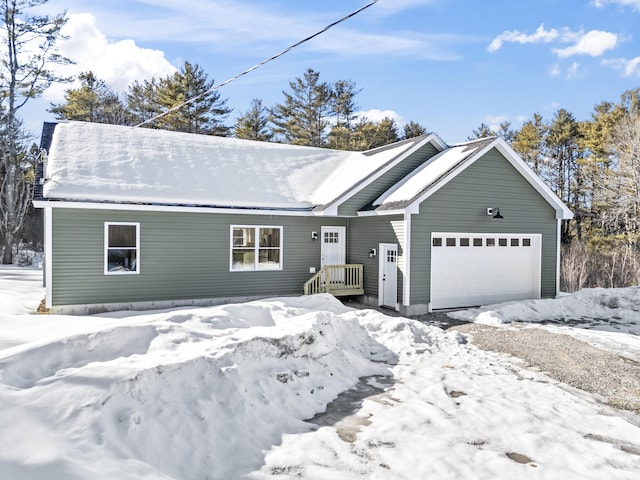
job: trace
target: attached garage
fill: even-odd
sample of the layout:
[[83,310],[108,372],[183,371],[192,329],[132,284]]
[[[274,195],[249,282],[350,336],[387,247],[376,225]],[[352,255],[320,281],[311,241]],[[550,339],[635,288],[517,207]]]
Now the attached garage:
[[511,301],[553,297],[559,294],[560,232],[561,222],[572,218],[572,213],[511,148],[502,138],[484,138],[449,147],[432,157],[375,200],[360,216],[378,216],[381,220],[388,216],[403,215],[402,236],[397,238],[402,252],[399,274],[399,310],[408,316],[439,309],[472,307]]
[[483,305],[527,298],[540,298],[541,270],[541,235],[537,234],[454,233],[433,233],[431,241],[431,301],[433,309]]

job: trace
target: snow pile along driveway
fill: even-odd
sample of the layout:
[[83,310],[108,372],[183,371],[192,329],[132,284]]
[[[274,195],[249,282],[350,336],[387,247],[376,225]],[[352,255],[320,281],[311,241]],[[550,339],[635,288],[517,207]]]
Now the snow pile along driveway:
[[[460,333],[449,333],[402,317],[389,317],[377,311],[349,309],[329,295],[273,299],[242,304],[141,314],[126,313],[89,317],[0,315],[0,478],[64,480],[85,479],[323,479],[507,478],[584,479],[636,479],[640,468],[640,419],[634,415],[622,416],[595,401],[589,394],[567,388],[540,373],[518,368],[506,357],[469,346]],[[320,426],[304,421],[323,411],[332,400],[366,376],[375,376],[387,389],[365,400],[356,411],[344,413],[335,425]]]

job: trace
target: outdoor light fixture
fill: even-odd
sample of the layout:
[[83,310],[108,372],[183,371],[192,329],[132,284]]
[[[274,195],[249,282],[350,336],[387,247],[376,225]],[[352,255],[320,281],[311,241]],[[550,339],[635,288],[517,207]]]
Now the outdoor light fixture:
[[504,218],[500,213],[499,208],[497,207],[488,207],[486,210],[486,215],[491,216],[496,219],[500,219]]
[[311,239],[313,240],[317,240],[318,238],[318,232],[311,232]]
[[373,259],[374,258],[375,258],[377,253],[376,250],[377,249],[371,249],[368,254],[369,258]]

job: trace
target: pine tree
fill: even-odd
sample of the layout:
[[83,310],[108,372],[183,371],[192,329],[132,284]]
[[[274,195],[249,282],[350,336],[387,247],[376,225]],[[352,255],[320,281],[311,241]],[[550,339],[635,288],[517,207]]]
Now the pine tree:
[[103,80],[98,80],[92,72],[83,72],[78,77],[82,84],[79,88],[65,90],[65,103],[55,105],[51,104],[49,111],[55,115],[57,119],[77,120],[82,121],[113,124],[124,125],[128,124],[128,115],[124,106],[117,94],[110,89]]
[[543,174],[544,162],[544,143],[547,127],[540,114],[535,113],[530,120],[525,121],[521,129],[514,134],[512,145],[513,149],[520,155],[536,174],[540,176]]
[[363,117],[355,127],[354,133],[355,143],[355,150],[363,151],[387,145],[398,141],[399,139],[396,123],[393,119],[387,117],[376,123],[371,121]]
[[274,132],[283,136],[285,142],[290,144],[320,147],[325,146],[325,130],[329,124],[328,117],[333,110],[331,101],[332,97],[331,87],[325,82],[320,82],[319,73],[308,67],[302,78],[298,77],[293,81],[289,83],[291,93],[283,91],[285,98],[284,103],[276,105],[273,111]]
[[[231,111],[226,105],[227,99],[221,99],[220,93],[215,90],[211,90],[214,85],[214,80],[208,80],[208,75],[196,64],[185,62],[181,70],[160,80],[155,93],[155,100],[163,111],[170,112],[158,118],[153,124],[158,127],[169,130],[200,134],[225,136],[229,134],[230,128],[223,123]],[[174,110],[170,110],[180,106]]]
[[356,83],[351,80],[338,80],[333,86],[331,90],[332,104],[332,108],[336,121],[336,126],[345,127],[350,130],[355,119],[358,107],[355,101],[355,97],[360,93],[361,89],[356,89]]
[[357,105],[354,99],[361,90],[356,88],[355,82],[348,80],[338,80],[331,88],[331,106],[335,121],[328,136],[328,146],[335,149],[346,150],[354,149],[353,127],[353,123],[356,118]]
[[[583,150],[580,146],[581,134],[579,124],[571,113],[564,109],[560,109],[556,113],[551,123],[545,140],[545,144],[550,166],[550,183],[556,194],[574,213],[575,232],[579,241],[582,237],[582,222],[586,214],[587,196],[587,191],[584,172],[580,161],[583,157]],[[571,240],[572,232],[570,221],[564,221],[561,228],[562,240],[566,243]]]
[[408,139],[418,137],[424,135],[428,133],[427,129],[418,123],[413,121],[411,121],[404,125],[402,139]]
[[472,140],[491,137],[498,135],[495,131],[491,129],[491,127],[483,122],[476,128],[472,131],[472,135],[466,138],[468,141]]
[[158,87],[157,79],[153,78],[142,82],[136,81],[130,85],[126,97],[127,110],[131,117],[131,121],[134,125],[145,124],[145,126],[151,128],[157,126],[150,120],[161,113],[161,107],[157,101],[156,94]]
[[274,134],[269,128],[270,116],[269,110],[263,106],[262,101],[258,99],[252,99],[249,110],[243,114],[237,119],[234,131],[235,138],[260,141],[272,141]]

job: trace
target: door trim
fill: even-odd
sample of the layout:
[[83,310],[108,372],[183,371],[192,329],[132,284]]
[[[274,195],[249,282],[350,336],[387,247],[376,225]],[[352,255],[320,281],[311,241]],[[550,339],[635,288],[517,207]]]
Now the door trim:
[[[397,311],[399,310],[399,306],[397,292],[398,280],[397,282],[398,274],[398,243],[380,243],[378,251],[379,258],[378,267],[378,306],[385,306],[393,308]],[[385,289],[385,270],[387,254],[387,249],[392,249],[396,251],[395,262],[395,299],[392,303],[392,306],[385,302],[385,297],[384,293]]]

